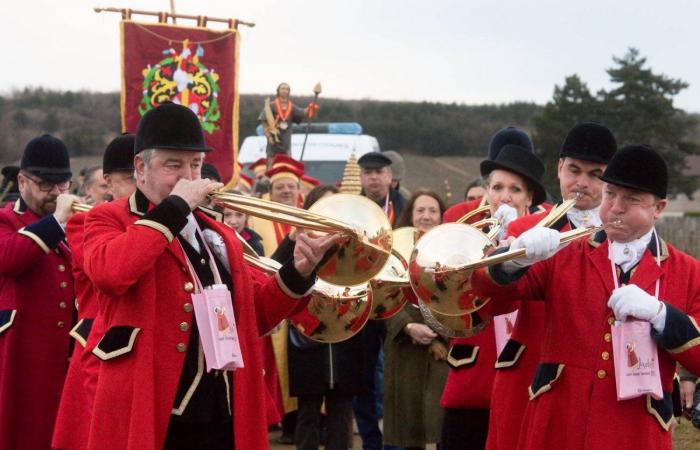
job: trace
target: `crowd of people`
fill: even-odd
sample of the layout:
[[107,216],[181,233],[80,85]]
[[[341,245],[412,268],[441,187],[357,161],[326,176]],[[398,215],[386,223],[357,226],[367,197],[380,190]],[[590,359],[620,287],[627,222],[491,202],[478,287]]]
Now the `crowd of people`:
[[[562,142],[557,167],[544,167],[528,134],[511,126],[495,132],[480,168],[482,179],[464,181],[464,201],[448,208],[438,192],[424,188],[406,191],[402,156],[395,152],[370,152],[359,157],[361,193],[379,206],[394,228],[413,227],[416,239],[445,222],[476,222],[488,215],[500,223],[495,253],[525,249],[517,258],[473,271],[470,289],[486,300],[478,311],[479,325],[469,337],[452,337],[423,312],[419,296],[405,288],[406,306],[387,320],[371,320],[348,340],[328,344],[312,341],[286,320],[304,309],[324,258],[338,249],[339,235],[314,236],[288,225],[221,207],[210,195],[224,188],[215,167],[204,162],[208,151],[197,117],[187,108],[168,102],[144,114],[135,133],[118,136],[104,150],[103,164],[74,177],[68,147],[58,138],[43,134],[27,143],[19,167],[3,169],[3,208],[0,212],[0,449],[267,449],[269,429],[281,426],[280,443],[303,449],[351,449],[355,425],[365,449],[420,449],[435,443],[440,450],[622,448],[671,449],[672,427],[683,408],[691,414],[699,359],[700,263],[663,240],[653,227],[667,204],[668,177],[665,161],[649,146],[635,145],[618,149],[614,134],[601,123],[578,123]],[[273,152],[248,167],[254,178],[241,175],[233,193],[261,197],[283,205],[308,209],[318,200],[338,193],[338,185],[326,185],[304,173],[304,165],[283,151]],[[611,327],[630,318],[647,323],[656,347],[663,395],[618,400]],[[222,322],[238,344],[236,369],[214,366],[206,349],[207,331],[195,309],[204,296],[219,289],[227,292],[236,320]],[[557,171],[561,199],[574,201],[573,207],[546,227],[540,224],[558,204],[541,182],[545,170]],[[280,267],[272,276],[244,260],[246,251],[274,259]],[[560,231],[600,226],[596,233],[567,245],[560,244]],[[463,319],[475,325],[477,316],[469,312]]]

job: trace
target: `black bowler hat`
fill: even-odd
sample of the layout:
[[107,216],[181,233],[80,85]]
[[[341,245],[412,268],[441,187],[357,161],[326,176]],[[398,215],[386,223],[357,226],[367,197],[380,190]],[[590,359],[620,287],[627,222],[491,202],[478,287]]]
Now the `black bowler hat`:
[[134,154],[149,149],[161,149],[183,151],[208,152],[213,150],[205,144],[204,137],[200,122],[195,113],[187,107],[170,102],[166,102],[146,112],[139,122],[136,133]]
[[392,164],[392,160],[388,157],[380,152],[370,152],[363,155],[359,158],[357,162],[360,167],[364,169],[379,169]]
[[569,131],[560,150],[560,158],[569,157],[582,160],[605,164],[609,163],[617,149],[617,145],[616,140],[611,131],[603,125],[593,122],[579,123]]
[[201,171],[201,178],[207,178],[214,181],[221,182],[221,177],[219,172],[217,168],[213,165],[209,163],[203,163]]
[[544,173],[544,167],[539,158],[525,148],[517,145],[506,145],[500,149],[498,155],[494,161],[488,159],[481,162],[480,167],[481,174],[485,177],[490,174],[493,170],[503,170],[514,173],[521,176],[527,180],[533,191],[533,205],[537,205],[546,200],[546,192],[544,187],[541,183],[541,179]]
[[530,137],[527,133],[520,129],[512,126],[503,128],[494,134],[489,144],[488,154],[487,158],[492,161],[495,160],[498,154],[503,147],[507,145],[517,145],[526,149],[531,153],[534,153],[534,145]]
[[24,150],[20,164],[20,169],[49,182],[60,182],[70,180],[72,176],[70,168],[70,160],[68,150],[62,140],[48,134],[45,134],[31,139]]
[[651,193],[661,198],[667,198],[668,172],[666,163],[662,156],[647,145],[632,145],[625,147],[614,155],[600,179],[608,183],[635,190]]
[[103,157],[103,173],[106,174],[119,171],[134,171],[133,159],[134,153],[135,134],[124,134],[113,139],[106,148]]

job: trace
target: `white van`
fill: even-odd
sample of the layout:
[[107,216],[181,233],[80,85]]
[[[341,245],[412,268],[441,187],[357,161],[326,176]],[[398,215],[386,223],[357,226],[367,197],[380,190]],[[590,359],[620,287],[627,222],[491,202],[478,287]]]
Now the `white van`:
[[[347,161],[353,153],[358,159],[367,152],[380,151],[379,143],[375,137],[362,134],[362,129],[360,125],[355,123],[334,123],[332,124],[313,124],[309,133],[303,158],[306,174],[316,178],[327,184],[332,184],[342,180],[343,172]],[[262,133],[262,128],[258,127],[258,136],[248,136],[243,142],[239,150],[238,161],[244,165],[244,173],[251,175],[247,168],[248,164],[266,156],[266,138]],[[298,160],[303,146],[305,126],[294,126],[291,145],[291,156]],[[325,131],[320,133],[316,131]]]

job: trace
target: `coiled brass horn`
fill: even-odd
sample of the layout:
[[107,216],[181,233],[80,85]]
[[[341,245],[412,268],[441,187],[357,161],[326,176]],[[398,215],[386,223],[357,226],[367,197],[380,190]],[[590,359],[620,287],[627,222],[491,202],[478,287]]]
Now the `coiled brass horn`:
[[326,233],[340,233],[344,235],[339,243],[337,250],[318,270],[318,277],[329,283],[341,286],[354,286],[365,282],[377,275],[383,268],[391,253],[392,241],[391,227],[385,214],[375,203],[365,197],[349,194],[336,194],[320,199],[308,211],[275,202],[230,193],[216,192],[211,195],[217,205],[258,217],[303,228],[311,235]]
[[71,208],[73,212],[87,212],[91,210],[93,206],[85,203],[75,202],[71,203]]
[[[354,286],[338,286],[327,283],[322,280],[318,280],[312,288],[311,297],[305,309],[289,317],[290,322],[305,337],[313,341],[323,343],[336,343],[349,339],[362,329],[369,318],[372,307],[372,291],[368,283],[361,284]],[[240,238],[243,244],[244,258],[248,263],[269,274],[277,273],[282,264],[272,259],[258,256],[255,252],[245,241]]]
[[[447,316],[462,316],[481,309],[489,300],[475,296],[471,288],[471,275],[474,270],[518,258],[525,254],[525,249],[520,249],[499,254],[495,256],[488,256],[496,249],[493,240],[497,227],[492,227],[488,236],[472,226],[468,226],[461,224],[451,223],[438,226],[428,231],[416,244],[409,262],[409,271],[412,288],[420,300],[434,312]],[[547,215],[547,219],[541,222],[546,225],[554,223],[573,206],[574,202],[565,202]],[[560,235],[562,244],[596,232],[599,228],[576,229]],[[474,225],[486,224],[494,219],[486,219]]]

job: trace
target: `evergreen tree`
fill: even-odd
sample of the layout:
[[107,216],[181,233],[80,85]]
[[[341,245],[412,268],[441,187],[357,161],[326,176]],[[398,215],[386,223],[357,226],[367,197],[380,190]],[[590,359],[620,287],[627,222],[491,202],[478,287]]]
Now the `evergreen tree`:
[[642,143],[650,145],[664,156],[668,164],[671,183],[670,191],[674,193],[682,192],[689,195],[698,188],[697,180],[683,174],[686,156],[698,153],[698,145],[691,141],[697,119],[674,107],[673,101],[675,96],[688,87],[688,83],[653,72],[647,65],[647,59],[640,56],[637,49],[631,48],[623,58],[613,58],[615,66],[607,70],[611,80],[616,86],[601,95],[607,123],[614,131],[619,146]]

